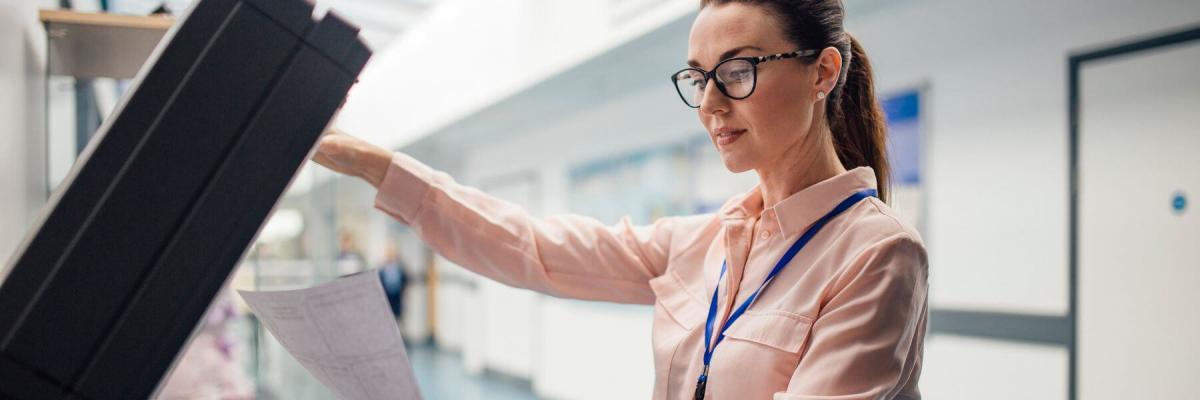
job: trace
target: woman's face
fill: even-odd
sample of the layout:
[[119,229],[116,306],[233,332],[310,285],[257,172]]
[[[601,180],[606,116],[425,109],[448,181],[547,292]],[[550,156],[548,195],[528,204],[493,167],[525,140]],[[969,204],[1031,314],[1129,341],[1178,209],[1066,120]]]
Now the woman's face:
[[[726,167],[734,173],[785,167],[789,158],[816,156],[808,153],[817,151],[814,115],[818,102],[816,91],[825,89],[819,77],[820,63],[805,63],[795,58],[760,63],[757,67],[757,85],[751,96],[741,100],[734,100],[721,93],[713,82],[707,83],[698,112],[701,123],[705,126]],[[760,56],[797,51],[799,46],[787,40],[779,21],[762,7],[737,3],[703,7],[695,21],[690,34],[688,55],[689,65],[710,71],[722,60],[742,56]],[[821,60],[830,57],[826,53],[821,54]]]

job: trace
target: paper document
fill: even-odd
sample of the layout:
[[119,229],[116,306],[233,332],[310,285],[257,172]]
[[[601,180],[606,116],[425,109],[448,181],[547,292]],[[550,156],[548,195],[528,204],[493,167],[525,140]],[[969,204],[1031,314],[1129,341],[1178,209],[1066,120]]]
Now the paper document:
[[334,392],[338,398],[349,400],[399,400],[422,399],[396,323],[376,273],[368,272],[345,277],[309,289],[268,292],[238,291],[249,307],[271,334],[319,381]]

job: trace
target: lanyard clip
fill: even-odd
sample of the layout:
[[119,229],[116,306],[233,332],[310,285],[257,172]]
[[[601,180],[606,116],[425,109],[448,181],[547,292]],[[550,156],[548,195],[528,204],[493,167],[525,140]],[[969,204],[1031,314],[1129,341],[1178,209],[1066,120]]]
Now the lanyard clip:
[[705,396],[706,389],[707,377],[709,370],[709,365],[705,363],[704,368],[702,373],[698,379],[697,385],[694,397],[694,400],[703,400]]

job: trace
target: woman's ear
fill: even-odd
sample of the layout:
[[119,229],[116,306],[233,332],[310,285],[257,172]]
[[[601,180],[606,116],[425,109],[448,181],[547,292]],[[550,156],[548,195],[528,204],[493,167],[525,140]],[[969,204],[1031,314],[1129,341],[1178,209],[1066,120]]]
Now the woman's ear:
[[814,92],[817,93],[818,100],[823,100],[836,86],[840,76],[843,60],[840,51],[833,47],[827,47],[819,54],[816,64],[816,78],[814,84]]

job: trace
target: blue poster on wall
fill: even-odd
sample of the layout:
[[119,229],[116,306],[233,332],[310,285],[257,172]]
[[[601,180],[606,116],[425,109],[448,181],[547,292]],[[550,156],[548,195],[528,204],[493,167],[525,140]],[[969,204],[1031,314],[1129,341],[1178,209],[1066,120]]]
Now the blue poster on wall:
[[911,224],[920,231],[924,231],[926,206],[924,189],[923,162],[924,139],[921,113],[922,109],[921,90],[913,89],[893,93],[882,97],[880,103],[886,115],[888,131],[888,155],[892,169],[892,190],[889,203],[902,219]]
[[912,90],[898,93],[881,99],[881,104],[886,114],[889,134],[888,141],[888,153],[892,164],[894,183],[899,186],[919,186],[922,180],[921,171],[921,159],[920,94],[918,90]]

